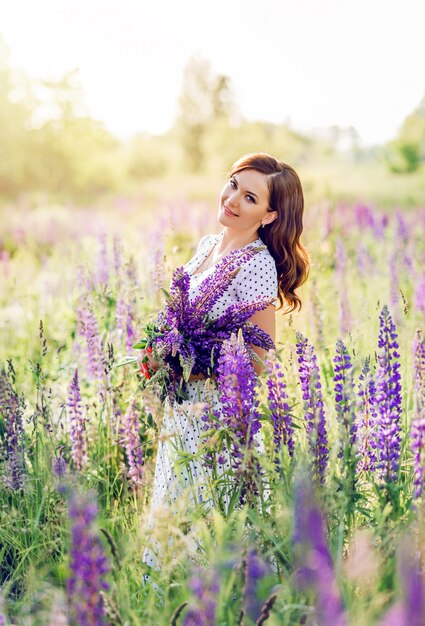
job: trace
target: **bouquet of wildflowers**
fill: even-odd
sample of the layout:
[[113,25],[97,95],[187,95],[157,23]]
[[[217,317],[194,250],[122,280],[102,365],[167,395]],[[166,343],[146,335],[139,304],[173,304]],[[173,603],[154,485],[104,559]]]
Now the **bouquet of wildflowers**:
[[[249,322],[249,318],[257,311],[265,309],[275,298],[264,296],[260,296],[251,302],[238,302],[229,306],[223,314],[212,319],[209,312],[226,290],[243,265],[264,247],[249,246],[241,249],[233,250],[216,265],[214,272],[201,283],[198,295],[191,301],[189,297],[190,276],[183,267],[177,268],[173,275],[169,292],[165,291],[166,304],[155,321],[144,328],[145,337],[132,347],[148,350],[160,365],[159,370],[151,375],[144,363],[140,371],[144,374],[143,386],[149,385],[156,389],[162,401],[167,397],[171,403],[180,402],[185,399],[184,382],[188,381],[191,374],[201,374],[207,377],[214,375],[214,364],[217,363],[223,341],[230,338],[231,334],[241,329],[245,343],[267,349],[273,348],[274,344],[269,335],[259,327]],[[125,364],[136,361],[136,357],[130,357],[120,364]]]

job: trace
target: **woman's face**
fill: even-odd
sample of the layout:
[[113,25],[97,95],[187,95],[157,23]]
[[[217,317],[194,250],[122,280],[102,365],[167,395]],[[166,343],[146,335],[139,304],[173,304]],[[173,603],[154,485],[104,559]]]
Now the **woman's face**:
[[267,176],[253,169],[245,169],[232,175],[222,190],[220,196],[220,202],[218,220],[222,225],[240,231],[244,231],[251,234],[255,234],[260,226],[273,221],[278,216],[276,211],[268,212],[269,200],[269,194],[267,182]]

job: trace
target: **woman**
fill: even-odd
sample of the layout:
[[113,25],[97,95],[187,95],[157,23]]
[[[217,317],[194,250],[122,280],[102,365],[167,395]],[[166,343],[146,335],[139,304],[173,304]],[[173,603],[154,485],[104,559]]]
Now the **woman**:
[[[287,313],[301,306],[301,300],[294,290],[306,280],[308,273],[308,256],[299,241],[301,233],[304,201],[301,184],[297,174],[291,167],[263,152],[243,156],[231,167],[228,180],[220,193],[218,220],[222,228],[220,235],[206,235],[200,242],[195,256],[186,264],[185,269],[190,275],[190,298],[195,298],[203,280],[213,272],[215,265],[231,251],[249,246],[264,248],[244,264],[226,291],[209,312],[212,318],[219,316],[234,302],[242,301],[251,302],[259,295],[275,297],[275,301],[265,309],[254,314],[250,320],[275,340],[275,312],[277,305]],[[181,502],[183,495],[188,495],[191,505],[212,503],[208,485],[212,474],[199,462],[191,461],[185,465],[178,464],[179,451],[196,454],[201,438],[199,402],[207,402],[214,409],[219,409],[220,401],[203,375],[192,375],[186,384],[187,400],[173,408],[166,406],[157,456],[153,489],[152,510],[161,504]],[[139,357],[139,364],[147,356],[147,368],[155,371],[158,367],[149,352],[142,351]],[[217,469],[218,476],[230,467],[229,455]],[[143,558],[148,565],[155,565],[156,559],[148,549]],[[252,346],[260,358],[264,356],[265,350]],[[256,360],[253,364],[259,375],[261,366]],[[228,504],[229,498],[225,494],[224,500]]]

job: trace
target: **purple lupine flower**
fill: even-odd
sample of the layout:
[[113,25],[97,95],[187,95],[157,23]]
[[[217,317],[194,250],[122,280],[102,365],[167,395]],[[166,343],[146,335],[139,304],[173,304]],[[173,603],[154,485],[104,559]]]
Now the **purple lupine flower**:
[[346,347],[340,338],[336,344],[336,354],[333,359],[334,367],[334,376],[335,408],[341,435],[341,447],[340,456],[342,456],[345,448],[354,446],[356,440],[356,436],[357,426],[354,419],[354,386],[351,360]]
[[163,222],[160,227],[153,230],[150,234],[149,242],[150,254],[151,268],[150,272],[153,291],[157,293],[162,285],[164,284],[165,278],[165,266],[164,261],[165,257],[164,242],[164,233],[168,230]]
[[[257,493],[255,482],[254,469],[250,452],[254,446],[254,435],[261,429],[260,415],[257,409],[258,403],[256,396],[256,376],[254,368],[240,332],[239,337],[232,335],[230,339],[223,342],[217,369],[218,375],[217,380],[221,403],[221,421],[232,432],[231,451],[236,477],[242,488],[241,495],[241,502],[244,503],[250,495]],[[244,464],[244,457],[248,454],[248,461]]]
[[139,431],[139,418],[135,401],[130,403],[124,416],[123,423],[121,443],[125,449],[128,465],[128,478],[134,487],[141,485],[143,476],[143,459]]
[[376,395],[378,458],[378,469],[382,478],[387,482],[391,482],[397,479],[400,450],[400,438],[401,428],[400,424],[401,410],[401,388],[398,358],[399,358],[396,329],[387,306],[385,305],[382,310],[379,320],[380,324],[378,344],[379,351],[378,356],[378,363],[376,379]]
[[338,276],[339,310],[339,319],[341,334],[346,335],[350,330],[352,325],[351,320],[351,315],[347,297],[346,278],[346,252],[342,240],[337,239],[336,244],[336,272]]
[[245,581],[243,597],[243,606],[246,612],[246,615],[253,621],[259,617],[263,605],[263,601],[259,596],[259,585],[261,581],[268,573],[268,568],[265,562],[257,553],[255,549],[250,549],[247,554],[245,561],[245,568],[244,577]]
[[375,398],[376,392],[375,382],[370,367],[370,357],[367,357],[359,377],[357,410],[358,414],[358,425],[357,429],[359,446],[358,449],[358,460],[357,471],[374,471],[376,466],[377,456],[376,409],[376,402]]
[[425,482],[425,343],[423,339],[421,330],[417,330],[413,347],[414,357],[414,377],[415,397],[414,416],[412,421],[410,437],[411,439],[411,449],[414,456],[414,496],[417,498],[423,494]]
[[128,304],[127,307],[126,330],[126,346],[127,350],[131,350],[133,345],[135,344],[136,338],[133,322],[133,316],[131,304]]
[[196,568],[193,573],[189,583],[190,588],[196,599],[194,605],[190,606],[183,620],[183,626],[216,626],[217,622],[217,597],[220,589],[219,578],[217,571],[211,569],[205,570],[200,568]]
[[308,343],[308,339],[303,337],[301,333],[297,332],[296,335],[297,340],[296,351],[298,355],[299,373],[304,404],[305,418],[307,425],[307,433],[309,446],[312,456],[313,474],[316,481],[320,482],[324,482],[326,469],[329,456],[325,414],[321,388],[320,374],[316,356],[312,345]]
[[78,379],[78,369],[76,369],[68,390],[67,412],[69,417],[70,434],[72,445],[72,456],[77,470],[81,470],[86,462],[87,456],[87,448],[86,421],[83,416],[81,405],[81,397]]
[[58,477],[61,477],[65,475],[66,471],[66,462],[64,458],[63,458],[61,454],[60,454],[54,458],[52,466],[53,473]]
[[397,562],[398,578],[401,585],[401,597],[385,614],[383,618],[380,622],[380,626],[423,626],[424,622],[425,608],[425,583],[422,571],[421,558],[420,551],[414,549],[409,540],[405,539],[397,551]]
[[425,275],[421,276],[416,283],[415,298],[415,308],[421,313],[425,316]]
[[106,285],[108,281],[109,277],[109,261],[107,247],[107,239],[106,234],[103,233],[100,238],[100,243],[97,260],[97,282],[101,285]]
[[214,272],[210,275],[201,283],[198,294],[193,303],[194,307],[209,311],[217,301],[223,294],[244,263],[248,261],[265,247],[257,246],[246,246],[248,247],[233,250],[222,259],[216,266]]
[[356,221],[360,231],[364,231],[367,228],[373,229],[375,224],[374,214],[370,207],[366,205],[357,204],[354,209]]
[[116,305],[116,314],[115,312],[116,320],[116,327],[120,334],[123,334],[126,327],[127,315],[127,306],[124,298],[121,293],[117,298]]
[[313,279],[310,295],[310,300],[312,309],[312,313],[311,318],[313,322],[315,330],[317,344],[321,349],[325,349],[324,327],[323,320],[323,304],[318,294],[317,284]]
[[315,501],[313,489],[305,477],[301,477],[297,481],[295,488],[294,517],[294,534],[293,538],[297,564],[296,579],[301,587],[313,587],[316,593],[316,618],[318,626],[347,626],[347,621],[333,566],[332,558],[326,541],[324,520],[321,512]]
[[390,257],[390,292],[389,297],[392,310],[395,311],[395,319],[399,324],[401,316],[399,301],[399,272],[397,260],[398,255],[398,251],[393,251]]
[[119,281],[123,264],[123,248],[121,239],[117,234],[113,240],[113,260],[114,264],[115,280]]
[[[24,462],[25,436],[23,417],[23,411],[25,406],[23,397],[19,397],[7,373],[3,369],[0,372],[0,413],[2,413],[5,425],[4,442],[4,448],[1,452],[5,465],[4,472],[2,479],[5,486],[15,491],[23,488],[25,471]],[[12,371],[12,381],[14,375]]]
[[80,495],[72,494],[69,504],[69,513],[71,524],[70,575],[67,581],[67,595],[70,613],[74,622],[82,626],[103,626],[107,624],[105,616],[104,603],[101,592],[109,588],[105,578],[109,570],[103,547],[95,527],[95,521],[97,513],[97,505],[93,494]]
[[282,369],[282,365],[278,359],[275,351],[269,351],[268,356],[265,361],[266,368],[268,375],[267,381],[268,393],[268,405],[271,412],[271,418],[273,426],[275,462],[276,469],[278,472],[280,467],[279,454],[282,445],[287,446],[289,454],[293,458],[294,450],[293,425],[292,421],[291,408],[287,402],[286,386]]
[[79,311],[80,332],[83,334],[86,340],[89,377],[93,380],[102,381],[103,379],[103,367],[104,359],[102,345],[97,320],[91,308],[87,305],[84,309]]

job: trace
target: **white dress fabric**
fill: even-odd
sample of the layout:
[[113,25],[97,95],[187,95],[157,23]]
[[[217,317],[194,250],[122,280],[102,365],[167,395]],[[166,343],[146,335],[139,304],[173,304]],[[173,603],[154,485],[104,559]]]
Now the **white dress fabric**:
[[[199,460],[194,459],[182,464],[179,451],[195,455],[201,442],[203,424],[201,416],[206,402],[213,409],[220,409],[220,403],[217,393],[209,381],[201,380],[186,383],[188,399],[172,407],[166,402],[164,409],[164,417],[158,445],[149,525],[153,523],[155,507],[167,505],[177,508],[184,500],[184,505],[194,507],[201,504],[207,508],[213,505],[210,486],[212,474]],[[278,290],[276,264],[266,247],[243,264],[241,269],[225,292],[210,311],[211,318],[218,317],[232,304],[239,301],[250,302],[260,295],[277,297]],[[190,275],[190,290],[189,294],[191,301],[198,295],[201,282],[214,271],[214,266],[198,273],[194,273],[207,257],[221,237],[221,235],[206,235],[200,242],[196,254],[184,267]],[[158,560],[152,550],[146,548],[142,561],[151,566],[156,566]],[[218,451],[225,457],[225,462],[217,467],[216,471],[219,476],[229,469],[231,462],[227,451]],[[262,450],[262,441],[260,432],[255,435],[256,446]],[[259,237],[252,245],[256,247],[265,245]],[[224,503],[229,504],[230,494],[224,494]]]

